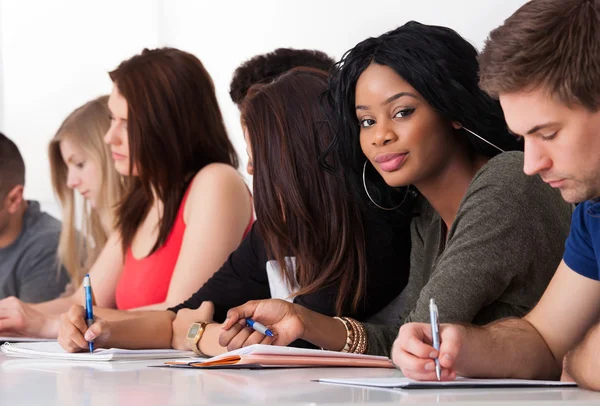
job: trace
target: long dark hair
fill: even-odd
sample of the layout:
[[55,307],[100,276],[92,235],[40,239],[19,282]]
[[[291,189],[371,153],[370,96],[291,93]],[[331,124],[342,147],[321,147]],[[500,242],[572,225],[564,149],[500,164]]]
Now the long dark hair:
[[[336,129],[336,136],[327,152],[336,154],[345,170],[352,172],[350,177],[355,188],[362,190],[362,169],[366,159],[360,147],[358,122],[355,110],[355,90],[358,79],[364,70],[372,63],[389,66],[415,89],[440,116],[450,121],[456,121],[504,150],[523,150],[523,145],[508,133],[500,104],[480,89],[478,85],[478,73],[477,50],[456,32],[446,27],[425,25],[413,21],[375,38],[366,39],[347,52],[332,69],[329,85],[324,100],[331,114],[331,120]],[[461,129],[471,153],[492,157],[500,152],[463,129]]]
[[173,226],[183,196],[191,178],[206,165],[217,162],[228,164],[237,168],[238,158],[228,137],[217,101],[212,80],[200,61],[194,55],[172,48],[144,49],[141,53],[121,63],[110,75],[112,80],[128,103],[128,120],[127,124],[130,160],[130,172],[136,167],[139,175],[117,209],[117,229],[121,232],[123,251],[129,247],[140,224],[147,214],[154,200],[154,192],[165,207],[159,223],[159,235],[151,253],[156,251],[166,240]]
[[[242,120],[247,128],[253,155],[254,167],[253,187],[258,225],[268,251],[282,267],[288,283],[297,283],[299,290],[296,295],[308,294],[333,284],[339,287],[335,311],[340,315],[349,305],[353,310],[357,308],[365,290],[367,269],[365,240],[361,213],[357,204],[351,200],[344,179],[324,171],[319,164],[318,157],[332,140],[334,135],[319,104],[319,96],[327,87],[327,76],[325,72],[309,68],[296,68],[267,85],[252,87],[242,105]],[[284,259],[293,254],[297,264],[295,276]]]

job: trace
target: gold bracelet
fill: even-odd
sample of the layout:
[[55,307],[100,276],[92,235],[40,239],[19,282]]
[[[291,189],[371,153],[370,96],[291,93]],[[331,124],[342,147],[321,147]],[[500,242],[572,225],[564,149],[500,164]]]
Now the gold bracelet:
[[334,319],[339,320],[344,325],[346,332],[346,339],[344,348],[339,352],[343,352],[347,353],[350,352],[350,349],[353,345],[353,335],[351,332],[351,327],[347,321],[343,318],[338,317],[334,317]]
[[354,333],[354,342],[350,352],[362,354],[366,353],[367,346],[366,331],[363,325],[354,319],[345,317],[344,318],[350,325]]
[[346,317],[343,318],[349,323],[349,324],[353,333],[354,339],[351,347],[349,351],[349,352],[353,353],[357,353],[356,352],[360,343],[360,337],[358,329],[355,324],[354,320],[350,318]]
[[360,337],[357,330],[352,322],[347,317],[346,319],[350,325],[353,333],[354,338],[352,347],[350,350],[351,353],[355,353],[357,349],[360,342]]
[[361,340],[361,344],[357,351],[357,353],[364,354],[367,352],[367,336],[366,331],[362,323],[356,322],[357,325],[360,331]]

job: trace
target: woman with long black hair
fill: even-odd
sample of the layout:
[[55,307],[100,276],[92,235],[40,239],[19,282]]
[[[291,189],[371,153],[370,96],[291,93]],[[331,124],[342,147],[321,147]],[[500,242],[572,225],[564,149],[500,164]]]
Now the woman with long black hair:
[[348,317],[337,319],[323,317],[297,305],[273,301],[255,301],[231,310],[220,341],[230,349],[251,344],[253,340],[244,340],[243,319],[249,317],[269,326],[276,335],[275,345],[285,345],[296,338],[304,338],[325,349],[388,355],[399,326],[410,321],[429,322],[429,299],[437,300],[440,322],[465,322],[481,324],[509,316],[520,317],[529,311],[540,298],[561,259],[564,242],[569,231],[571,208],[558,193],[537,177],[528,177],[523,172],[522,145],[508,132],[499,103],[478,88],[477,50],[458,34],[449,28],[410,22],[379,37],[365,40],[346,53],[333,71],[326,99],[332,109],[332,122],[338,133],[329,151],[337,158],[356,194],[383,214],[401,203],[388,198],[388,189],[402,188],[410,195],[409,186],[420,193],[416,216],[411,225],[412,250],[409,283],[400,296],[373,320],[384,325],[360,322]]

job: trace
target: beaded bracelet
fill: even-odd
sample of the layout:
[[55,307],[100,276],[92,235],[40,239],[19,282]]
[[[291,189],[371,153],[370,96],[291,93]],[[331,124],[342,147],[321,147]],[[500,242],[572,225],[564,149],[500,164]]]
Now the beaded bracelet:
[[334,319],[341,321],[345,328],[346,332],[346,340],[344,348],[340,351],[346,353],[350,352],[350,348],[353,346],[354,336],[351,325],[349,323],[346,319],[347,318],[334,317]]
[[366,353],[367,346],[366,333],[363,325],[354,319],[345,317],[343,319],[349,323],[351,327],[353,334],[353,341],[349,352],[362,354]]

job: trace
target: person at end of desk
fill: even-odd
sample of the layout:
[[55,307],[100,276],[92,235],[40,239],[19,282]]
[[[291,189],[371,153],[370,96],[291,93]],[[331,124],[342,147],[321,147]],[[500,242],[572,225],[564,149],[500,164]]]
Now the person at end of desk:
[[[0,303],[22,301],[37,303],[57,298],[63,291],[69,279],[66,269],[57,263],[57,251],[61,229],[61,222],[41,210],[39,202],[31,200],[25,200],[23,196],[25,185],[25,162],[16,144],[0,132]],[[14,312],[0,305],[0,335],[19,335],[17,331],[1,329],[7,319],[13,316]]]
[[535,379],[558,379],[565,364],[563,379],[572,379],[581,387],[600,391],[600,280],[600,97],[600,65],[598,61],[600,49],[600,2],[577,0],[532,0],[523,6],[491,33],[481,56],[480,85],[490,94],[499,97],[509,128],[525,140],[525,156],[524,171],[529,175],[539,174],[543,180],[559,190],[566,201],[579,204],[573,213],[570,233],[566,242],[563,258],[550,284],[539,302],[531,312],[522,318],[500,320],[482,327],[452,324],[440,325],[441,346],[438,352],[422,337],[429,325],[416,323],[403,326],[394,345],[393,359],[407,377],[423,380],[433,379],[434,373],[424,368],[438,356],[446,379],[454,379],[457,374],[469,377],[493,377]]

